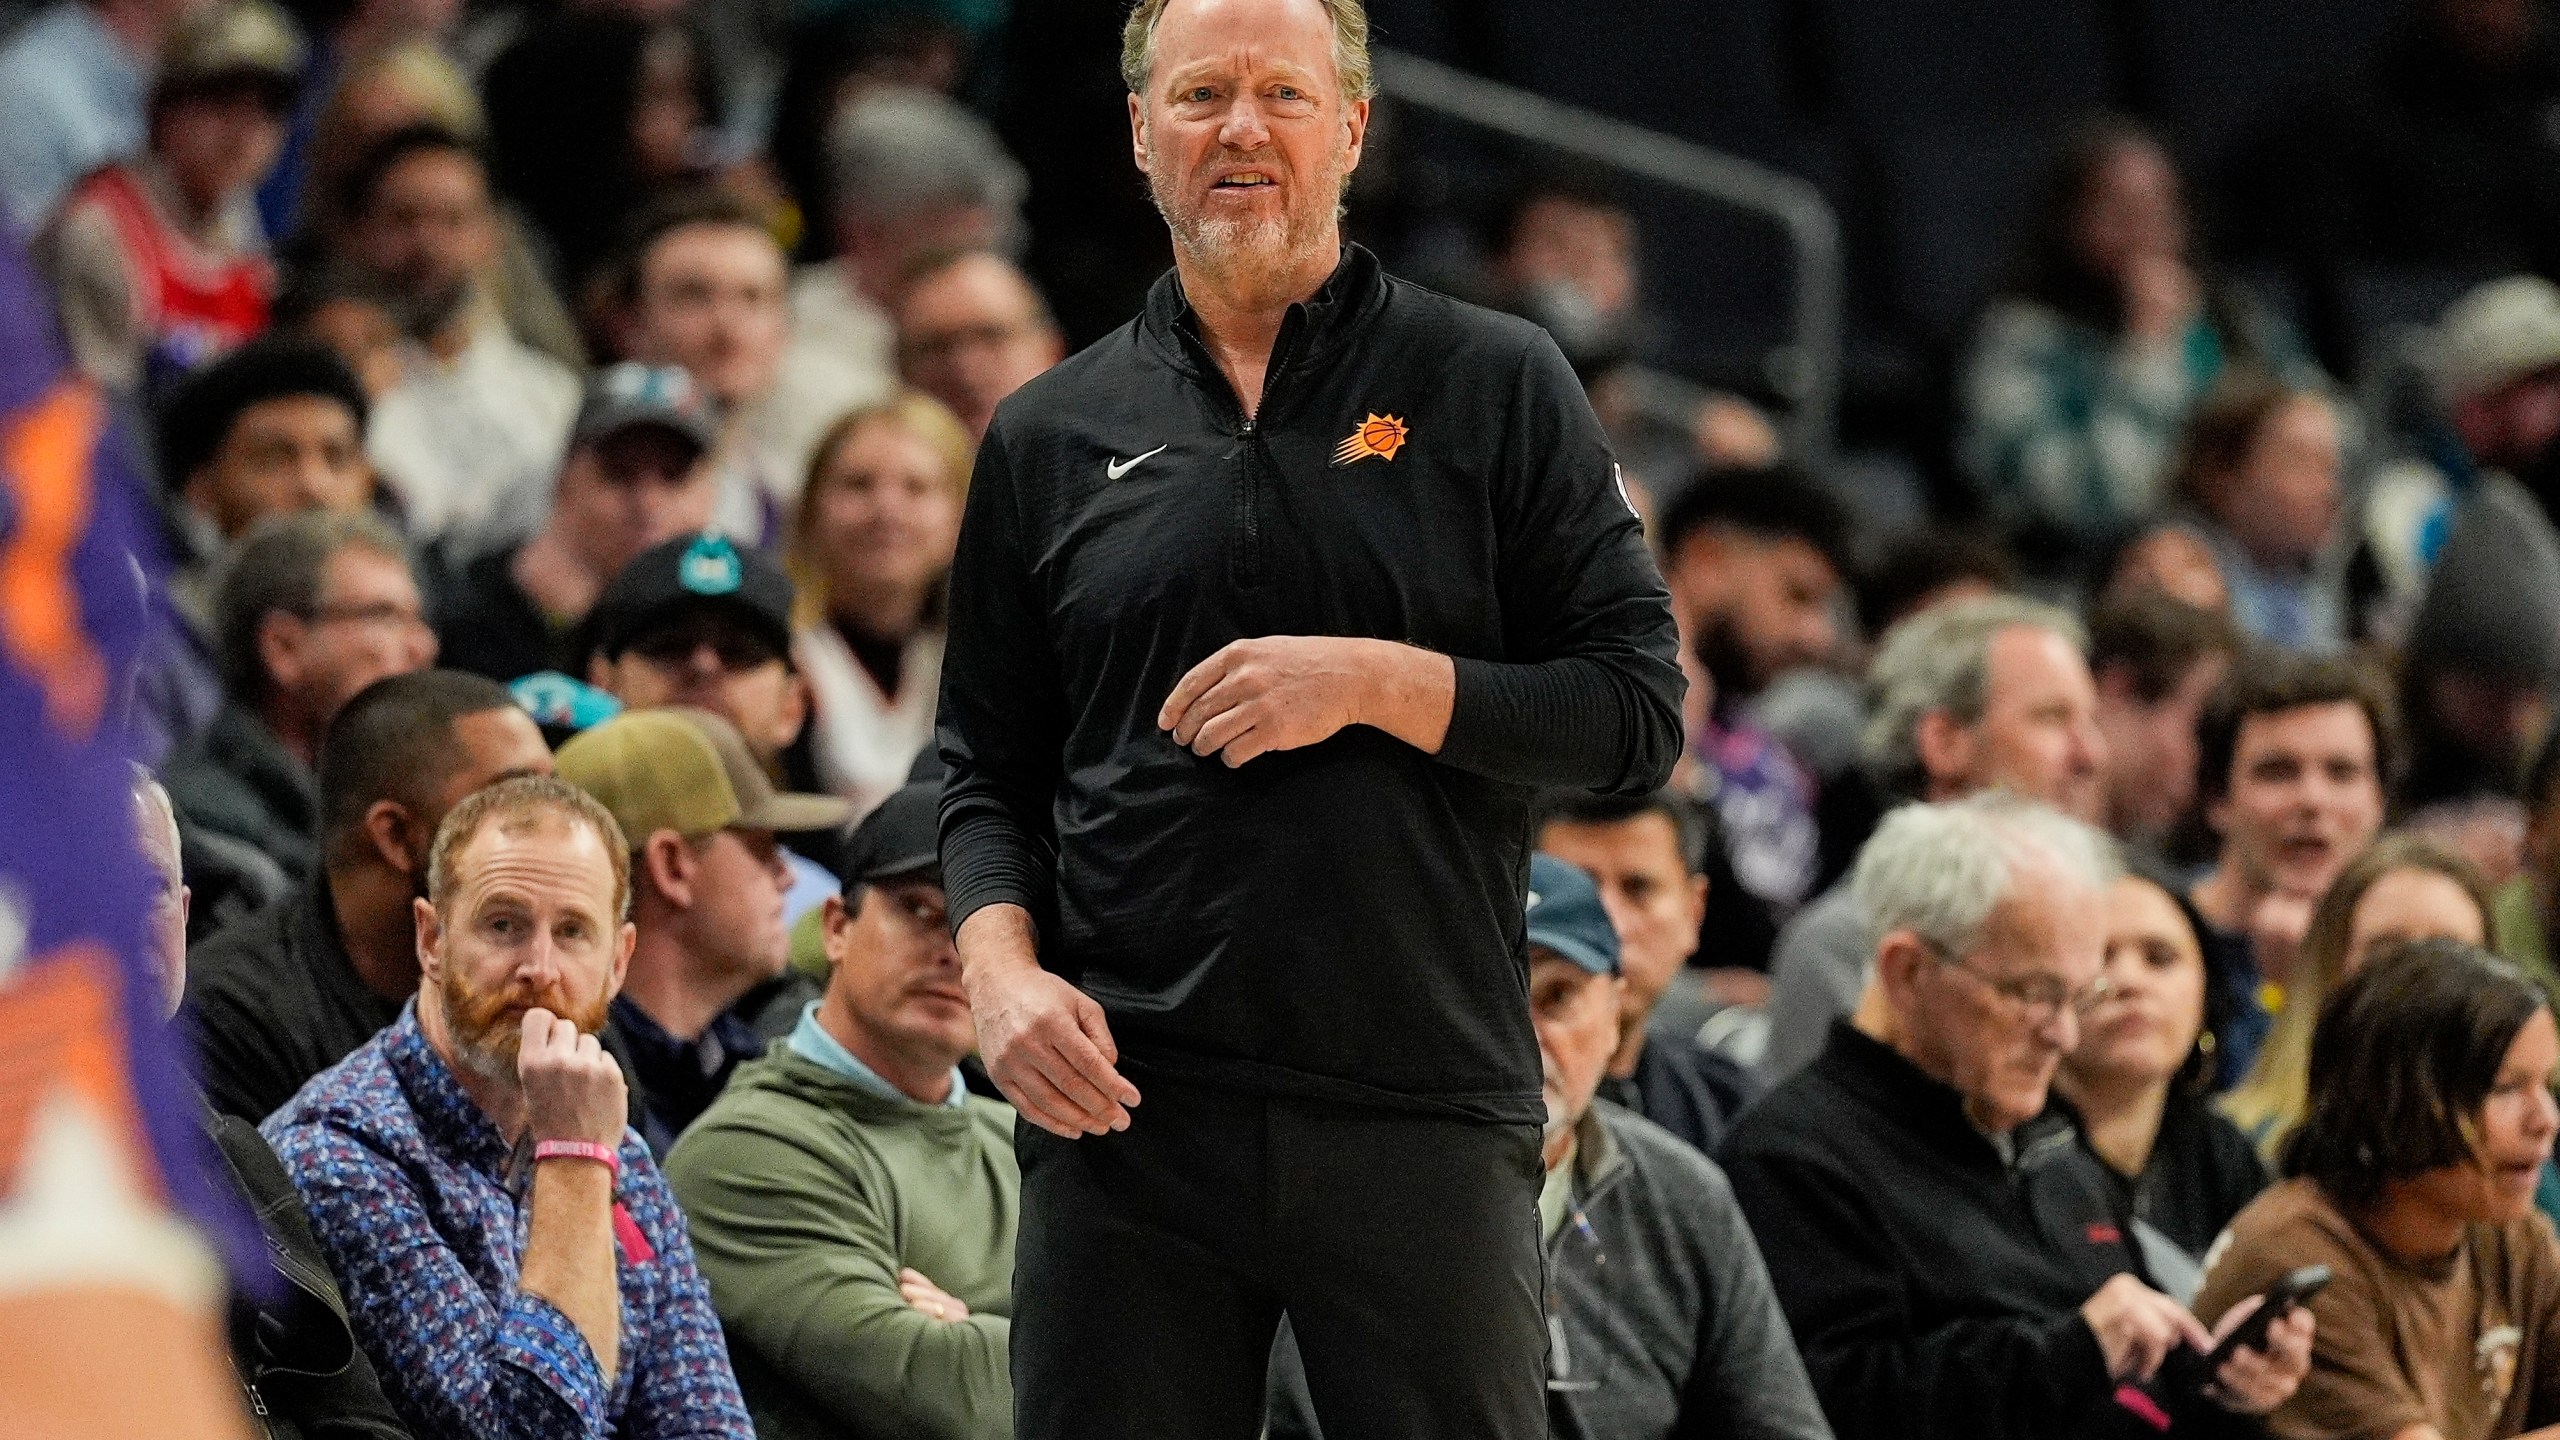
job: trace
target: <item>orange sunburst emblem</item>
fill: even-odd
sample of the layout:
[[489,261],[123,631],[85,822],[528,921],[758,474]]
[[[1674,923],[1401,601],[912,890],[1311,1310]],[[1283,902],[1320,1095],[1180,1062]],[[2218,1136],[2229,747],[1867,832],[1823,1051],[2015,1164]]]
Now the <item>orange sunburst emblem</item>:
[[1335,465],[1348,465],[1373,456],[1391,462],[1408,437],[1408,428],[1399,416],[1371,414],[1337,448],[1332,459]]

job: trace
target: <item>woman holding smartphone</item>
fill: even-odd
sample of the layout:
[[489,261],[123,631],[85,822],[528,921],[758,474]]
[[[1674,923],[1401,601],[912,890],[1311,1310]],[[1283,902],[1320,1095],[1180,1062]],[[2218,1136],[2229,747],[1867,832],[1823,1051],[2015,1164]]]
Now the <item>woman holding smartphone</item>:
[[2285,1180],[2242,1211],[2208,1259],[2198,1313],[2215,1313],[2303,1266],[2327,1265],[2335,1279],[2309,1304],[2318,1322],[2311,1370],[2292,1399],[2267,1419],[2274,1437],[2378,1436],[2378,1440],[2492,1440],[2513,1436],[2560,1437],[2560,1240],[2533,1207],[2535,1184],[2560,1124],[2550,1084],[2560,1063],[2560,1035],[2543,992],[2509,963],[2460,941],[2431,938],[2382,950],[2329,997],[2313,1034],[2306,1114],[2284,1151]]

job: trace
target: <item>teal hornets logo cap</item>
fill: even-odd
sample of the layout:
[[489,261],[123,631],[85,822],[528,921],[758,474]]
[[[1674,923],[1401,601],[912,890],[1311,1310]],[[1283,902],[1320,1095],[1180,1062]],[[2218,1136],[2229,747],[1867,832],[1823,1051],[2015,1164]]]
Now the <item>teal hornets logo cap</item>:
[[735,546],[726,536],[716,532],[706,532],[691,541],[678,561],[677,578],[681,588],[696,595],[709,596],[729,595],[738,591],[743,583],[744,567]]
[[774,653],[789,657],[794,589],[778,560],[715,529],[671,538],[636,557],[608,584],[590,619],[595,650],[613,660],[647,637],[708,607],[727,616],[764,639]]

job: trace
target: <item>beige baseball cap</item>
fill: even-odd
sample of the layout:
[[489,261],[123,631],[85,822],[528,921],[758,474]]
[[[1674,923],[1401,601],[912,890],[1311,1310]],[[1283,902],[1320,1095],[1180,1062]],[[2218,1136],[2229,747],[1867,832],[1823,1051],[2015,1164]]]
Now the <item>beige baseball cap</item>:
[[636,848],[657,830],[671,830],[691,840],[729,827],[783,832],[834,828],[852,819],[852,803],[840,797],[776,791],[734,727],[720,715],[688,706],[628,711],[571,738],[554,756],[558,777],[588,792],[611,813]]
[[164,47],[154,85],[165,94],[229,80],[262,82],[288,106],[305,64],[305,48],[291,20],[268,0],[214,0],[191,9]]
[[2471,290],[2447,309],[2431,337],[2429,375],[2438,398],[2447,405],[2466,396],[2486,394],[2560,364],[2560,287],[2541,277],[2520,275],[2488,282]]

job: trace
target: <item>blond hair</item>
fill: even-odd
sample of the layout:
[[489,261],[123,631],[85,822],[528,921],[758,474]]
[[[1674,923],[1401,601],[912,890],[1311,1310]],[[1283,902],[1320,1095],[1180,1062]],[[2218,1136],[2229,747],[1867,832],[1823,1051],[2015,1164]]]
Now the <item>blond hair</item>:
[[[1369,23],[1362,0],[1319,0],[1332,24],[1333,56],[1345,103],[1372,98],[1376,90],[1369,49]],[[1137,0],[1124,27],[1121,66],[1122,76],[1130,92],[1143,97],[1153,65],[1153,32],[1170,0]]]
[[521,834],[551,819],[591,828],[607,851],[613,879],[612,920],[619,921],[628,917],[630,898],[630,848],[611,812],[584,790],[551,776],[516,776],[472,792],[449,812],[438,828],[430,852],[428,898],[441,917],[459,881],[455,871],[461,854],[481,830],[494,823],[502,833]]
[[359,131],[358,95],[376,83],[391,85],[412,107],[400,123],[433,122],[474,146],[486,137],[485,113],[467,75],[433,41],[417,40],[396,43],[352,60],[344,70],[320,113],[311,139],[308,192],[314,198],[315,212],[325,224],[342,223],[342,187],[364,153],[389,131]]
[[2486,947],[2495,951],[2497,938],[2493,908],[2485,879],[2469,860],[2439,843],[2414,833],[2385,835],[2347,864],[2317,903],[2297,955],[2283,1003],[2245,1076],[2218,1102],[2225,1116],[2253,1139],[2271,1164],[2277,1160],[2282,1144],[2303,1119],[2309,1102],[2309,1078],[2315,1029],[2328,996],[2343,983],[2355,911],[2372,888],[2390,874],[2406,871],[2438,874],[2457,884],[2480,910]]
[[838,454],[859,433],[875,424],[897,424],[925,443],[942,460],[954,499],[965,501],[977,446],[966,427],[946,406],[920,390],[901,388],[885,399],[847,412],[826,430],[814,448],[795,509],[783,561],[795,588],[794,627],[806,628],[825,623],[830,602],[823,568],[815,552],[814,536],[824,477]]

